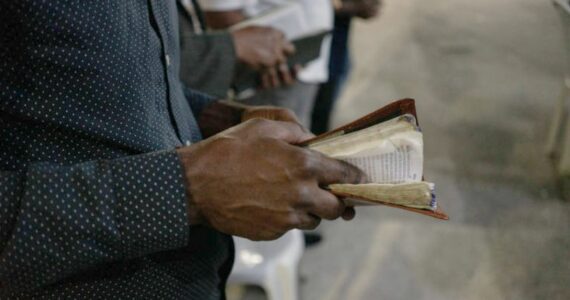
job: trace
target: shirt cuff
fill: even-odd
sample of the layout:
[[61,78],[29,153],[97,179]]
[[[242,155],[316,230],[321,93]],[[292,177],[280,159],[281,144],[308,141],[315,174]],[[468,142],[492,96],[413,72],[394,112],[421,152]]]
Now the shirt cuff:
[[115,195],[117,202],[117,215],[123,250],[123,255],[130,258],[168,249],[180,248],[187,245],[189,237],[189,223],[187,209],[187,200],[182,167],[178,156],[175,151],[166,151],[147,154],[118,160],[111,166]]

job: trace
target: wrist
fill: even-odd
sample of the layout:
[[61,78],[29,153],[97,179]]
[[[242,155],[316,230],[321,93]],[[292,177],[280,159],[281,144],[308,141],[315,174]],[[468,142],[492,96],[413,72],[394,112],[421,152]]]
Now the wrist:
[[187,212],[188,221],[190,225],[197,225],[204,224],[204,219],[201,213],[198,205],[196,204],[191,185],[190,178],[193,171],[191,170],[193,163],[191,160],[194,155],[194,144],[193,146],[176,149],[179,160],[182,167],[184,180],[184,186],[186,194]]

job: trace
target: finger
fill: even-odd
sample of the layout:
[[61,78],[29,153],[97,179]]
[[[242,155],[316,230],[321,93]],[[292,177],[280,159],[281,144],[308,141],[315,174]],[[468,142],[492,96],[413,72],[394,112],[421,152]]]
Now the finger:
[[290,144],[298,144],[303,142],[314,137],[312,133],[306,130],[300,123],[296,123],[281,121],[273,121],[278,123],[284,130],[279,133],[274,135],[274,138],[284,141]]
[[283,32],[279,31],[277,38],[278,39],[276,45],[278,45],[280,50],[279,52],[281,52],[286,56],[288,56],[294,54],[296,50],[294,44],[289,41],[286,36]]
[[296,74],[301,72],[303,68],[304,67],[300,64],[295,64],[294,69],[294,70]]
[[317,179],[321,185],[326,185],[338,183],[353,184],[364,183],[367,179],[365,174],[358,168],[346,162],[330,158],[320,153],[313,151],[317,161],[315,165],[315,172]]
[[311,138],[316,137],[308,129],[304,127],[296,116],[294,112],[288,109],[269,106],[261,106],[253,109],[246,110],[242,116],[242,122],[244,122],[251,119],[258,118],[277,121],[281,121],[294,123],[311,136]]
[[261,74],[261,88],[264,89],[269,89],[271,86],[270,80],[270,76],[266,73],[265,72]]
[[293,55],[296,51],[295,45],[290,42],[286,40],[284,40],[283,43],[283,51],[286,56],[288,56]]
[[288,109],[279,109],[277,113],[277,116],[275,120],[279,121],[283,121],[293,123],[297,125],[306,133],[309,138],[307,139],[311,139],[315,137],[315,135],[309,130],[304,126],[301,123],[295,114],[295,113]]
[[342,215],[343,220],[348,221],[354,219],[356,213],[354,207],[346,207],[346,208]]
[[342,216],[346,209],[345,204],[335,196],[329,192],[318,188],[310,195],[313,195],[311,202],[308,208],[309,213],[324,219],[330,220],[334,220]]
[[282,81],[285,85],[291,85],[294,83],[294,79],[289,69],[289,66],[286,64],[281,64],[279,67],[279,71],[280,77]]
[[299,64],[295,64],[290,70],[291,76],[296,80],[298,75],[302,70],[303,67]]
[[305,212],[299,212],[298,216],[299,222],[298,226],[297,227],[298,229],[307,230],[313,230],[317,228],[321,222],[321,218],[318,217]]
[[280,86],[280,82],[277,70],[273,67],[272,67],[268,69],[268,73],[270,85],[270,87],[274,88],[278,88]]
[[287,57],[283,49],[278,47],[274,48],[274,64],[271,66],[277,66],[286,63],[287,59]]
[[274,36],[275,40],[277,41],[281,41],[286,40],[286,37],[284,32],[280,30],[272,28],[273,31],[275,35]]
[[289,109],[272,106],[251,106],[246,108],[242,115],[242,122],[255,118],[259,118],[277,121],[283,121],[296,123],[300,123],[294,112]]
[[299,125],[295,123],[280,121],[275,121],[257,118],[259,119],[255,119],[249,120],[242,125],[245,126],[249,126],[252,134],[261,137],[265,137],[272,138],[286,142],[290,144],[298,144],[311,138],[313,135],[304,131],[304,129]]
[[301,123],[294,112],[289,109],[283,108],[271,107],[269,107],[263,111],[270,116],[265,117],[272,120],[289,122],[294,123],[300,126],[304,131],[308,132],[308,131]]

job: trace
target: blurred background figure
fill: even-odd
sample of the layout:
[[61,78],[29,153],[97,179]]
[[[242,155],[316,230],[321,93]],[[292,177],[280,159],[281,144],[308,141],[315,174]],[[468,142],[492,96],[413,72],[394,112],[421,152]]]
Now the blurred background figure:
[[[274,28],[261,26],[251,26],[234,31],[224,30],[208,31],[199,4],[191,0],[178,0],[178,18],[180,27],[181,55],[181,79],[187,87],[195,89],[220,98],[226,98],[236,79],[237,68],[241,65],[252,70],[258,71],[277,68],[286,61],[286,57],[294,52],[294,46],[287,40],[282,32]],[[294,79],[287,69],[282,75],[283,84],[292,84]]]
[[[325,82],[328,78],[328,69],[327,64],[329,57],[331,40],[329,36],[322,41],[320,58],[303,67],[303,70],[292,70],[285,60],[277,66],[264,67],[261,71],[261,85],[264,89],[260,90],[254,95],[241,100],[244,104],[257,105],[273,105],[288,108],[295,112],[302,124],[309,127],[311,112],[319,84]],[[239,23],[249,19],[262,16],[291,3],[299,4],[301,6],[302,20],[312,27],[325,30],[331,30],[333,26],[333,17],[332,2],[328,0],[260,0],[256,1],[244,0],[200,0],[199,4],[204,12],[206,22],[211,29],[227,29]],[[286,25],[283,31],[287,32],[289,28],[298,25],[292,22]]]
[[[501,299],[570,299],[570,203],[561,196],[557,182],[558,166],[554,167],[547,154],[551,122],[560,111],[568,113],[568,86],[562,99],[560,93],[568,67],[569,39],[564,39],[563,29],[570,33],[570,6],[567,0],[560,0],[555,9],[550,0],[429,0],[384,1],[381,17],[362,22],[360,18],[352,19],[349,45],[354,65],[331,117],[331,127],[345,124],[396,99],[411,97],[416,99],[419,119],[425,138],[425,176],[436,184],[438,200],[452,218],[449,222],[441,222],[386,207],[359,208],[353,223],[323,222],[320,228],[326,238],[317,246],[306,250],[300,263],[301,299],[344,300],[388,299],[392,300]],[[238,299],[265,299],[263,294],[248,288]],[[562,24],[561,15],[568,21]]]
[[329,122],[334,105],[342,89],[351,67],[349,46],[350,30],[352,18],[357,17],[366,20],[376,17],[380,11],[382,0],[338,0],[333,2],[335,12],[333,33],[331,51],[328,67],[329,73],[328,81],[320,85],[312,112],[311,121],[311,131],[316,134],[321,134],[329,130]]
[[[218,56],[224,53],[231,53],[229,45],[223,46],[229,35],[233,38],[236,53],[245,52],[252,58],[248,60],[254,62],[269,56],[276,56],[270,63],[246,63],[250,68],[258,71],[261,75],[261,87],[253,94],[238,100],[242,103],[252,105],[270,105],[288,108],[294,112],[299,120],[306,128],[310,128],[310,117],[319,85],[328,79],[328,64],[332,37],[328,33],[317,46],[320,56],[304,66],[292,66],[287,63],[287,56],[294,52],[284,37],[303,37],[321,32],[328,32],[332,30],[333,22],[333,6],[331,0],[260,0],[256,1],[242,0],[225,1],[215,0],[201,0],[196,3],[183,5],[185,9],[180,21],[188,24],[183,27],[190,28],[188,20],[194,9],[196,17],[190,19],[200,19],[213,31],[198,36],[191,34],[192,38],[182,38],[192,43],[198,37],[203,45],[206,39],[222,36],[225,41],[219,42],[215,45],[208,45],[207,49],[224,48],[219,53],[202,51],[194,45],[182,46],[183,69],[188,70],[188,77],[196,77],[196,71],[192,66],[207,57]],[[219,68],[210,68],[205,64],[198,68],[205,70],[201,86],[206,86],[220,80],[210,80],[214,77],[222,77],[224,89],[232,81],[227,78],[236,74],[235,63],[225,59],[216,59],[215,64],[224,65]],[[282,32],[269,26],[261,27],[248,25],[238,29],[231,28],[245,21],[255,24],[254,18],[262,18],[269,19],[269,15],[287,14],[287,10],[291,12],[288,20],[278,16],[273,20],[263,22],[279,26]],[[304,235],[307,246],[320,242],[322,237],[317,231],[307,231]],[[193,58],[187,60],[188,66],[183,65],[185,55]],[[271,49],[276,45],[283,45],[280,49]],[[276,35],[274,39],[270,39],[269,33]],[[259,46],[266,46],[267,52]],[[306,25],[301,27],[296,21]],[[224,71],[226,75],[216,75]],[[304,49],[294,49],[299,52]],[[298,9],[294,10],[294,4]]]

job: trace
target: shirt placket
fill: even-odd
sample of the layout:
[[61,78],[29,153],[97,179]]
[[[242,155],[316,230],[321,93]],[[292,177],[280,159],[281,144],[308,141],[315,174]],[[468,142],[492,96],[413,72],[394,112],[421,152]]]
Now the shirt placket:
[[173,62],[173,54],[174,49],[170,49],[168,41],[169,36],[165,25],[168,21],[161,11],[161,5],[167,5],[161,0],[148,0],[151,13],[150,17],[154,19],[157,29],[157,35],[161,43],[163,59],[163,69],[165,77],[166,91],[166,100],[168,104],[169,113],[175,127],[175,130],[182,144],[186,145],[190,145],[192,140],[192,130],[189,123],[187,120],[188,116],[183,115],[186,110],[178,98],[176,98],[176,94],[174,90],[177,85],[174,82],[177,78],[174,73]]

